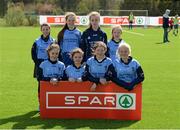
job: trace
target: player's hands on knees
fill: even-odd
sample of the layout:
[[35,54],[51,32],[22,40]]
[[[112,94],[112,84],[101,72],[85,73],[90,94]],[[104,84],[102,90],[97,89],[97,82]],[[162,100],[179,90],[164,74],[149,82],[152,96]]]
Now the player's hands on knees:
[[73,82],[75,82],[75,79],[73,78],[69,78],[68,81]]
[[108,83],[107,82],[105,78],[100,78],[100,83],[104,85]]
[[95,91],[97,86],[96,83],[93,83],[93,84],[90,89],[90,91]]
[[58,79],[56,78],[51,78],[50,83],[54,85],[57,85],[58,81]]

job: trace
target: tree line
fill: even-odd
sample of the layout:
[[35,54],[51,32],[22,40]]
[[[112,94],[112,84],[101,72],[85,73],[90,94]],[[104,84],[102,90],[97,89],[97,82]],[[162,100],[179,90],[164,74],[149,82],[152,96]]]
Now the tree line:
[[[68,11],[72,11],[79,15],[85,15],[92,11],[107,10],[148,10],[149,12],[148,16],[161,16],[167,8],[171,10],[171,15],[176,15],[174,14],[180,13],[179,6],[180,8],[180,1],[178,0],[1,0],[0,5],[0,17],[4,17],[6,14],[8,10],[9,5],[13,4],[15,5],[19,3],[23,4],[23,11],[27,14],[34,14],[38,15],[42,14],[55,15],[61,15]],[[108,12],[108,15],[122,15],[118,12],[115,12],[111,11],[113,12]],[[103,14],[107,14],[107,12]]]

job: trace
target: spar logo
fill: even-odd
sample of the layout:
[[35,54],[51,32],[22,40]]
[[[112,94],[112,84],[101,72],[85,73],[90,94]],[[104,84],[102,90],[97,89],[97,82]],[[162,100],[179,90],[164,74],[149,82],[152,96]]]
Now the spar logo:
[[130,95],[124,94],[126,95],[122,95],[119,99],[119,105],[124,108],[129,108],[133,105],[133,101],[134,102],[132,97]]
[[46,92],[46,108],[49,109],[120,109],[131,110],[135,110],[136,106],[136,94],[134,93],[115,93],[91,92]]
[[81,17],[80,20],[81,23],[86,25],[87,23],[88,25],[88,18],[86,17]]
[[137,18],[136,20],[137,24],[143,24],[143,18],[139,17],[141,18]]

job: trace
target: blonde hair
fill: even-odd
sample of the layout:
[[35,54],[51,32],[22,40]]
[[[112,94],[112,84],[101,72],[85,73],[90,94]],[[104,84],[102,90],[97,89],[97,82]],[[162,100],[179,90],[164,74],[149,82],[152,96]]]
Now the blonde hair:
[[123,43],[119,45],[117,51],[116,50],[116,55],[120,60],[120,57],[119,52],[122,47],[123,47],[127,48],[129,52],[129,56],[131,56],[131,46],[127,43]]
[[73,57],[76,53],[80,53],[82,56],[83,57],[84,56],[84,52],[81,50],[83,49],[77,48],[73,49],[70,56],[72,60],[73,58]]
[[[119,29],[121,34],[122,34],[122,27],[119,25],[115,25],[113,26],[112,27],[112,34],[114,33],[113,32],[115,29]],[[113,35],[112,35],[112,40],[114,38]]]
[[54,49],[58,49],[60,52],[60,48],[58,44],[56,43],[52,43],[52,44],[48,46],[47,51],[49,57],[49,52]]
[[[100,22],[100,13],[99,13],[95,11],[91,11],[93,12],[89,13],[88,17],[89,15],[89,20],[90,22],[91,18],[93,16],[98,16]],[[90,27],[91,25],[89,21],[89,23]]]
[[107,51],[107,47],[105,43],[101,41],[97,41],[97,43],[96,41],[92,49],[94,55],[95,50],[99,47],[103,47],[105,51]]

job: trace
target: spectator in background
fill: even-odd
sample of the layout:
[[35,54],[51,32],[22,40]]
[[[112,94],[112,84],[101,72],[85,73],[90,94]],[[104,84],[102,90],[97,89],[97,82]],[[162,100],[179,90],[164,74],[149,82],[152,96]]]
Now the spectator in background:
[[172,30],[173,30],[174,23],[174,19],[172,17],[169,21],[169,28],[168,33]]
[[134,20],[134,16],[132,12],[131,11],[128,18],[129,22],[129,29],[132,29],[133,25],[132,25]]
[[174,28],[173,33],[176,37],[178,34],[178,28],[179,22],[178,15],[179,14],[175,15],[174,22]]
[[165,13],[163,15],[163,27],[164,31],[163,38],[163,43],[171,42],[168,40],[168,34],[169,22],[169,18],[170,10],[168,9],[166,9]]

